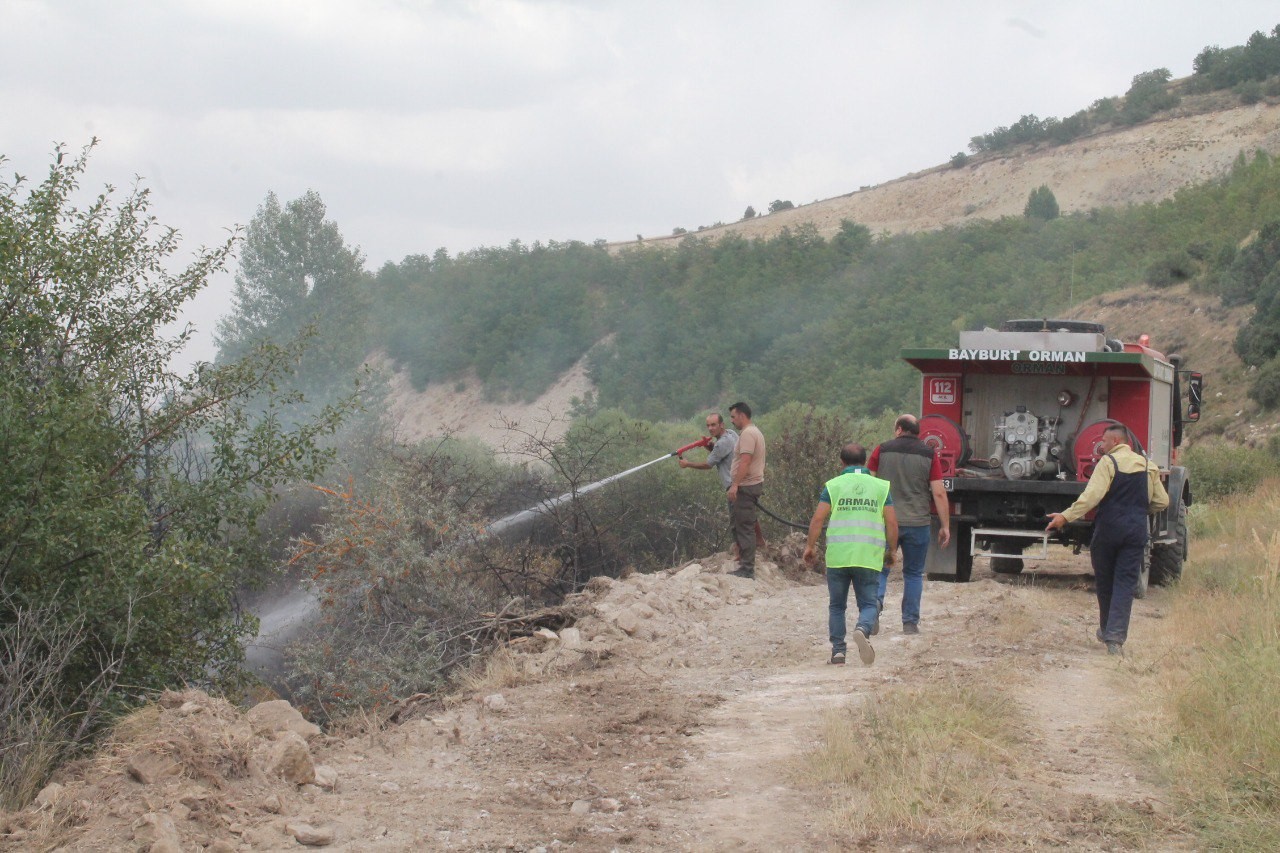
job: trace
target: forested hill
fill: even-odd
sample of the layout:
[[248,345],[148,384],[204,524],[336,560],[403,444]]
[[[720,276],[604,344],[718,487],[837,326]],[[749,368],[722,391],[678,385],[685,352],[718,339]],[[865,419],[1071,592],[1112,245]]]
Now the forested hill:
[[[921,233],[874,237],[867,228],[849,221],[829,240],[807,225],[756,241],[730,234],[716,241],[689,237],[669,250],[648,249],[612,255],[603,248],[576,243],[510,247],[387,265],[376,276],[371,324],[375,337],[418,383],[447,380],[471,368],[494,391],[533,397],[586,352],[599,403],[647,418],[684,418],[704,407],[742,397],[767,410],[793,400],[819,403],[862,415],[901,405],[915,392],[915,374],[897,358],[903,346],[953,341],[958,331],[1011,317],[1055,315],[1090,297],[1144,283],[1158,288],[1189,282],[1193,289],[1233,305],[1259,301],[1258,329],[1270,328],[1272,290],[1280,285],[1280,165],[1262,154],[1240,158],[1222,179],[1183,189],[1166,202],[1056,216],[1020,215]],[[1280,339],[1248,331],[1240,353],[1252,364],[1271,365]]]
[[[1010,317],[1056,315],[1092,296],[1145,283],[1158,288],[1183,282],[1230,305],[1258,304],[1260,313],[1234,344],[1246,363],[1260,367],[1254,394],[1262,407],[1280,403],[1280,302],[1273,293],[1280,285],[1280,169],[1271,158],[1280,151],[1280,33],[1280,28],[1237,49],[1205,48],[1191,78],[1173,82],[1164,68],[1138,75],[1125,97],[1105,98],[1065,119],[1028,117],[978,136],[946,166],[800,209],[777,201],[775,213],[720,227],[622,246],[572,241],[414,255],[357,279],[298,261],[289,268],[306,275],[291,291],[274,272],[293,246],[330,245],[343,270],[353,261],[315,196],[281,207],[272,196],[251,225],[238,283],[241,309],[223,325],[222,345],[231,355],[256,337],[281,335],[317,319],[317,352],[304,372],[309,386],[321,387],[374,351],[385,351],[418,387],[476,376],[491,396],[533,399],[585,354],[597,396],[589,405],[616,407],[645,418],[685,418],[702,408],[744,397],[765,411],[798,399],[864,415],[906,403],[916,383],[897,355],[902,346],[952,341],[958,331]],[[324,239],[297,239],[323,223]]]

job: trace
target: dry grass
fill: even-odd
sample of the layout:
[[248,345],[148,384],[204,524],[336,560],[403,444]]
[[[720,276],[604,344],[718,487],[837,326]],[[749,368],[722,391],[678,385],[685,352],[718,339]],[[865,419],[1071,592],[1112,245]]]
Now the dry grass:
[[840,833],[862,841],[899,837],[950,843],[1007,838],[1008,828],[1002,815],[1010,771],[1019,761],[1020,711],[994,683],[948,682],[894,690],[853,709],[829,713],[824,723],[823,746],[806,756],[799,774],[806,780],[830,787],[838,804],[832,816]]
[[474,693],[496,690],[518,686],[528,683],[536,678],[537,674],[529,672],[527,656],[515,654],[506,647],[500,647],[489,654],[481,657],[457,675],[455,682],[462,691]]
[[1189,562],[1168,619],[1162,621],[1158,641],[1163,648],[1146,677],[1164,695],[1167,727],[1154,738],[1152,760],[1164,773],[1188,822],[1197,827],[1206,846],[1230,849],[1280,849],[1280,669],[1280,534],[1274,528],[1280,514],[1280,482],[1270,481],[1248,497],[1238,497],[1194,515],[1193,559]]
[[1040,604],[1030,606],[1032,601],[1043,602],[1046,597],[1042,592],[1028,588],[1022,591],[1020,597],[1010,597],[1002,608],[993,618],[992,627],[995,637],[1007,645],[1021,645],[1039,631],[1042,626],[1042,613],[1052,612],[1051,606]]

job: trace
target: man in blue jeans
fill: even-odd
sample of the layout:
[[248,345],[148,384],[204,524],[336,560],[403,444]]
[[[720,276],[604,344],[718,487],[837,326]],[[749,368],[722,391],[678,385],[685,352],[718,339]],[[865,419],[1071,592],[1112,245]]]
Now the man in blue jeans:
[[[934,450],[919,438],[919,422],[913,414],[903,414],[895,422],[895,438],[881,444],[873,451],[868,464],[870,471],[889,483],[898,520],[904,584],[902,607],[903,634],[917,634],[927,552],[930,538],[930,498],[935,506],[940,521],[939,544],[943,548],[950,542],[950,519],[948,499],[942,481],[941,467]],[[880,575],[878,597],[881,610],[887,588],[888,570]],[[873,633],[878,632],[878,617],[873,627]]]
[[865,466],[866,451],[860,444],[852,443],[841,448],[840,457],[846,467],[840,475],[825,484],[810,524],[803,559],[809,566],[816,562],[816,545],[823,528],[828,528],[825,559],[829,596],[829,633],[832,646],[831,664],[844,664],[846,656],[846,613],[849,588],[853,586],[859,613],[853,636],[863,664],[874,662],[874,650],[868,639],[879,608],[877,597],[882,567],[892,564],[897,545],[898,527],[888,483],[874,477]]

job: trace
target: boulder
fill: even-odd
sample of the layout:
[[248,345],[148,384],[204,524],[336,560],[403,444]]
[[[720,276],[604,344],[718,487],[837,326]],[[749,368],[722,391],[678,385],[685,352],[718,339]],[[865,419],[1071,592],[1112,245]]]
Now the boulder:
[[174,822],[168,814],[151,812],[144,815],[135,825],[135,840],[142,843],[142,848],[153,853],[182,853],[181,839]]
[[334,839],[334,830],[330,827],[316,827],[303,822],[291,822],[286,825],[286,832],[295,838],[299,844],[306,846],[326,846],[332,843]]
[[260,703],[249,710],[245,716],[257,735],[270,735],[286,731],[295,733],[305,738],[309,738],[320,734],[320,728],[307,720],[286,700],[275,700]]
[[51,807],[57,803],[63,794],[64,790],[64,786],[58,783],[51,783],[42,788],[35,798],[35,801],[40,807],[45,808]]
[[127,760],[126,767],[127,774],[136,781],[144,785],[151,785],[165,779],[177,776],[181,773],[181,766],[169,756],[155,753],[144,750],[135,751]]
[[275,741],[260,746],[255,752],[255,759],[267,776],[282,778],[296,785],[312,784],[316,778],[314,762],[306,742],[298,733],[290,731],[280,732]]

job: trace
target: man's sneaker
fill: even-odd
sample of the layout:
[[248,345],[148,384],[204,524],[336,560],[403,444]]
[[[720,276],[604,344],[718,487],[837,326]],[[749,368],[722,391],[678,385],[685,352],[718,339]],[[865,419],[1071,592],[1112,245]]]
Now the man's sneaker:
[[919,629],[917,623],[903,623],[902,630],[902,634],[919,634]]
[[833,651],[829,663],[833,665],[844,665],[846,662],[846,653],[842,651]]
[[875,651],[866,635],[861,628],[853,630],[852,636],[858,650],[859,657],[864,665],[870,665],[875,660]]
[[1124,655],[1122,643],[1108,641],[1106,644],[1107,651],[1109,655],[1122,656]]
[[1106,641],[1101,628],[1096,630],[1095,634],[1097,641],[1105,643]]
[[740,568],[729,573],[734,576],[749,579],[754,579],[754,569],[746,569]]

